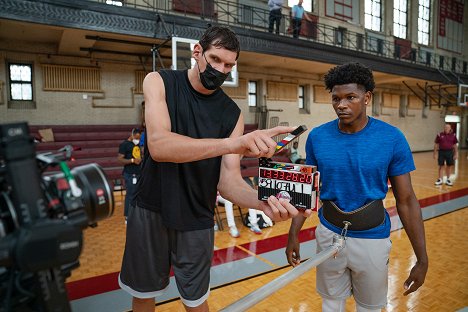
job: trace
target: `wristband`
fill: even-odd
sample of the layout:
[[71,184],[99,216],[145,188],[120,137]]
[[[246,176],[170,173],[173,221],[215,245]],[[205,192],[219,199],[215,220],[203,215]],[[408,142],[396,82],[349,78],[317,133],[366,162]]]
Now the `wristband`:
[[131,162],[133,165],[134,161],[134,158],[131,158]]

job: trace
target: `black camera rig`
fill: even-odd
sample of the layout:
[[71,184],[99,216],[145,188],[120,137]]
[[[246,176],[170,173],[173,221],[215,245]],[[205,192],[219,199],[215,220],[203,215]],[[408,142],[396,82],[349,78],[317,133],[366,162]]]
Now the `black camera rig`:
[[[36,155],[34,139],[30,135],[27,123],[0,124],[0,311],[71,311],[64,282],[74,268],[79,266],[78,260],[82,247],[83,230],[88,226],[96,225],[98,221],[111,216],[114,210],[113,192],[101,167],[96,164],[91,164],[69,169],[66,162],[71,156],[72,146],[63,147],[57,154],[49,153]],[[62,172],[47,176],[43,172],[51,166],[58,166]]]

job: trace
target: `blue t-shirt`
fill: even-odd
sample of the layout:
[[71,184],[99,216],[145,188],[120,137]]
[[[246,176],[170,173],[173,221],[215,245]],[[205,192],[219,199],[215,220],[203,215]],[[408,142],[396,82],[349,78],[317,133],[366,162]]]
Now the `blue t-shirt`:
[[302,19],[304,13],[304,9],[303,7],[298,5],[294,5],[292,10],[293,14],[293,18],[298,19]]
[[145,141],[145,131],[142,131],[140,137],[139,145],[140,147],[144,147]]
[[[387,177],[402,175],[415,170],[414,163],[410,148],[402,132],[397,128],[379,120],[369,117],[368,123],[361,131],[351,134],[340,132],[337,119],[313,129],[308,137],[306,145],[306,163],[310,165],[316,165],[320,171],[322,184],[320,194],[321,199],[334,201],[343,211],[350,212],[374,200],[384,199],[388,190]],[[348,231],[348,236],[359,238],[387,238],[390,234],[390,218],[386,211],[385,223],[369,230],[359,231]],[[319,216],[321,223],[329,229],[340,234],[342,230],[327,222],[319,209]]]

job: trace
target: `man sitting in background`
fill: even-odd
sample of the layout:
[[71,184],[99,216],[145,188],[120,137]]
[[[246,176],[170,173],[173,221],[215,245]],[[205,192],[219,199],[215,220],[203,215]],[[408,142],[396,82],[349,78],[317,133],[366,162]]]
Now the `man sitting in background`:
[[298,141],[295,141],[292,146],[290,150],[290,154],[289,157],[292,163],[303,164],[305,163],[305,158],[304,160],[300,154],[299,156],[298,147]]

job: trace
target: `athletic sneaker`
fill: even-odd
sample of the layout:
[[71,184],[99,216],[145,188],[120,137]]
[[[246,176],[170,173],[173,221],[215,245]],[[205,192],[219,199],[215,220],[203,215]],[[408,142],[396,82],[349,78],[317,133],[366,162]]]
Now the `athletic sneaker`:
[[437,186],[442,184],[443,183],[442,179],[439,178],[434,184],[437,185]]
[[448,179],[446,181],[446,185],[451,186],[453,185],[452,181]]
[[235,227],[237,226],[233,226],[231,227],[230,227],[229,231],[230,235],[234,238],[236,238],[240,236],[240,234],[237,228]]
[[214,227],[214,231],[218,231],[218,226],[216,222],[215,221]]
[[257,226],[259,225],[251,225],[250,230],[256,234],[258,235],[262,234],[262,230]]

